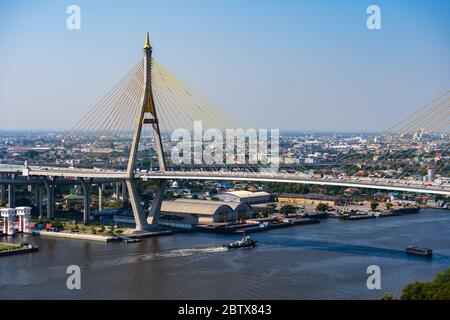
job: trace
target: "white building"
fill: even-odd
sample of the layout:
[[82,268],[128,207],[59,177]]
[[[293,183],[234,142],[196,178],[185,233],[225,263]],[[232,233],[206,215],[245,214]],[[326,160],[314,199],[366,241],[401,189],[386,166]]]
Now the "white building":
[[261,191],[257,192],[253,192],[242,190],[238,191],[220,193],[216,196],[220,199],[224,201],[234,202],[243,203],[241,202],[252,204],[270,202],[272,198],[271,194],[267,192]]

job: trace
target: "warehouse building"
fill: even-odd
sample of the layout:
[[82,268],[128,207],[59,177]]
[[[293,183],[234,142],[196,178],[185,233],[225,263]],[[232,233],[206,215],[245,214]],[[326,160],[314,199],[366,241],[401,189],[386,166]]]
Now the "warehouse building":
[[190,229],[198,225],[198,218],[196,215],[180,213],[165,213],[161,212],[161,213],[158,224],[162,226],[174,227],[175,228]]
[[207,204],[215,204],[213,205],[221,204],[229,206],[233,210],[234,214],[233,216],[230,216],[228,221],[233,221],[247,219],[251,218],[252,210],[251,206],[247,203],[243,202],[240,203],[236,202],[225,202],[210,200],[188,199],[177,199],[176,202],[181,202],[196,203],[201,205],[206,203]]
[[[246,203],[237,203],[206,200],[182,199],[178,199],[174,201],[163,201],[161,208],[161,214],[159,220],[159,224],[162,225],[181,228],[191,228],[198,224],[205,224],[210,225],[216,223],[220,223],[233,222],[238,220],[251,218],[251,207]],[[149,223],[153,220],[149,215]]]
[[[163,201],[161,208],[161,214],[159,223],[167,225],[171,221],[175,224],[175,220],[179,224],[188,224],[192,226],[198,224],[211,224],[221,222],[233,221],[235,217],[233,209],[229,206],[222,203],[212,204],[214,203],[198,203],[178,201]],[[151,223],[153,217],[149,215],[148,222]]]
[[336,205],[341,204],[343,200],[341,197],[325,195],[312,193],[308,194],[297,194],[285,193],[278,196],[278,200],[280,203],[284,203],[302,205],[318,205],[319,203],[323,203],[328,205],[328,207],[332,207]]
[[253,204],[271,202],[272,196],[270,193],[262,191],[257,192],[253,192],[242,190],[239,191],[227,192],[220,193],[216,196],[223,201],[232,202],[242,203]]

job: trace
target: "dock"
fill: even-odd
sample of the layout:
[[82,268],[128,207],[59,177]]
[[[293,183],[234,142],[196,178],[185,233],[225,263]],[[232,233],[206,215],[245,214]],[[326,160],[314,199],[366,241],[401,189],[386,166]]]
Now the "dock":
[[170,230],[159,230],[143,232],[127,235],[104,235],[94,234],[76,233],[62,232],[58,232],[39,230],[33,230],[32,235],[48,237],[59,238],[82,240],[97,241],[102,242],[121,241],[125,238],[131,238],[129,239],[140,238],[146,238],[167,235],[174,233]]
[[153,237],[168,235],[170,235],[174,233],[174,231],[170,230],[154,230],[156,231],[139,232],[132,234],[123,235],[119,235],[113,236],[113,240],[117,240],[122,241],[125,239],[139,239]]
[[43,231],[33,230],[32,235],[47,237],[60,238],[72,239],[81,240],[86,240],[104,242],[109,242],[115,240],[114,236],[99,235],[89,234],[77,233],[59,232]]
[[320,223],[320,219],[303,218],[287,219],[281,220],[264,218],[266,219],[261,219],[262,223],[240,223],[227,225],[213,226],[202,226],[197,229],[208,232],[230,234],[254,233],[268,231],[272,229],[283,228],[301,225],[314,224]]

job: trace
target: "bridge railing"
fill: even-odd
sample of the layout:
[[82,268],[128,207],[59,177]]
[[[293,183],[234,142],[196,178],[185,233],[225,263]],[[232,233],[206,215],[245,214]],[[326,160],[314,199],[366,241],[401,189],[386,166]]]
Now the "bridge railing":
[[23,165],[4,164],[2,164],[0,163],[0,171],[4,170],[5,171],[20,171],[26,167]]
[[168,171],[164,172],[158,171],[153,171],[146,174],[150,177],[153,176],[166,176],[170,177],[179,176],[198,176],[199,178],[203,176],[220,178],[221,177],[231,177],[248,178],[248,179],[265,177],[266,178],[293,180],[300,180],[321,182],[325,181],[334,182],[366,184],[384,186],[409,187],[430,189],[434,189],[438,190],[443,189],[450,189],[450,183],[447,181],[437,182],[425,182],[421,180],[392,179],[382,178],[349,177],[340,177],[328,176],[316,177],[313,175],[307,175],[300,173],[296,174],[272,173],[259,173],[259,174],[239,172],[215,172],[199,171],[185,172]]

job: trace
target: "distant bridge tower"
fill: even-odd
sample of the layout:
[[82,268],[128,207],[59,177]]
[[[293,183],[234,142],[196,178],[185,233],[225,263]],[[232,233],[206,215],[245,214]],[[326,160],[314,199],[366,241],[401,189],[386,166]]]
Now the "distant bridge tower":
[[153,135],[156,145],[158,161],[160,171],[165,171],[166,167],[164,152],[156,109],[153,96],[151,81],[151,62],[152,48],[149,41],[149,34],[147,31],[146,38],[146,42],[144,46],[144,75],[143,94],[140,102],[141,108],[136,121],[136,125],[134,130],[126,174],[127,174],[126,182],[129,194],[130,201],[136,223],[136,229],[141,231],[145,229],[149,223],[153,225],[157,224],[167,180],[158,181],[159,185],[154,197],[149,216],[150,217],[148,223],[145,219],[144,211],[141,205],[140,197],[136,185],[134,174],[137,155],[143,125],[151,125],[153,130]]

